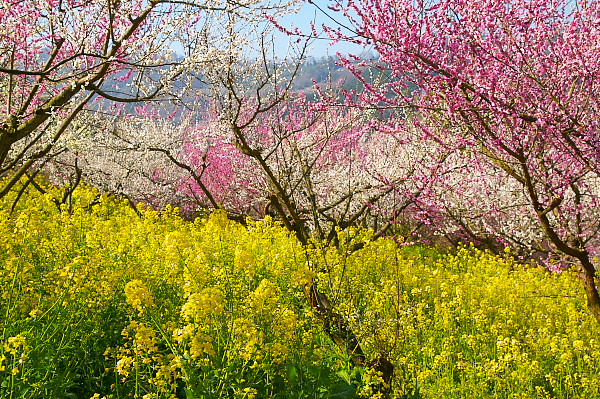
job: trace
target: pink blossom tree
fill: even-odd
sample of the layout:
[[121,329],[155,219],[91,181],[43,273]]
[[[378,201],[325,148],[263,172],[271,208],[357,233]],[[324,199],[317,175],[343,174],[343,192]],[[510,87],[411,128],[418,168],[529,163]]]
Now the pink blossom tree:
[[[598,2],[560,0],[531,1],[527,0],[484,1],[444,0],[429,1],[395,0],[359,0],[355,1],[331,1],[331,8],[349,20],[358,38],[348,38],[331,29],[327,32],[336,40],[348,39],[372,45],[380,57],[371,63],[389,76],[387,83],[377,86],[365,85],[365,92],[355,99],[356,103],[412,110],[412,121],[422,131],[422,136],[455,153],[454,160],[461,159],[462,185],[438,179],[436,187],[445,187],[444,193],[429,197],[430,210],[447,215],[454,215],[459,223],[471,217],[447,206],[449,202],[482,200],[488,213],[473,218],[487,232],[501,238],[506,234],[536,243],[540,231],[554,253],[577,262],[591,313],[600,324],[600,298],[597,291],[596,268],[593,258],[598,252],[599,159],[598,120],[600,92],[600,6]],[[340,57],[340,61],[361,77],[361,67],[350,62],[354,57]],[[524,224],[507,229],[501,226],[512,219],[527,220]],[[501,197],[499,190],[505,190],[509,197]],[[483,188],[487,196],[475,191]]]

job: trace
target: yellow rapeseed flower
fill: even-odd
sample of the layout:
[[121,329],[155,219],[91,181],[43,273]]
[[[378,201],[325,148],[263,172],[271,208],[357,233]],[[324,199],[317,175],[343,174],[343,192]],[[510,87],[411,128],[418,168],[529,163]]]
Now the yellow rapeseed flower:
[[134,309],[138,311],[140,316],[142,316],[145,310],[150,307],[154,305],[153,297],[151,293],[144,283],[141,280],[135,279],[126,284],[125,289],[126,300]]

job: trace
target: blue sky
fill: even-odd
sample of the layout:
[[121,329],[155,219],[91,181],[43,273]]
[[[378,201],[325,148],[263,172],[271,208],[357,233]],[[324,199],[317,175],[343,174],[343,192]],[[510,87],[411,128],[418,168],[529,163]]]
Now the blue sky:
[[[287,28],[297,27],[304,32],[310,33],[310,22],[314,21],[318,31],[321,31],[320,27],[324,24],[328,26],[336,27],[336,21],[329,17],[337,19],[342,18],[342,16],[328,9],[329,0],[313,0],[313,2],[326,12],[330,17],[311,4],[305,2],[298,14],[286,16],[280,20],[281,25]],[[339,43],[332,46],[329,39],[324,34],[322,39],[312,40],[311,45],[312,49],[308,55],[317,58],[329,56],[335,56],[337,51],[345,54],[349,53],[360,54],[364,52],[363,48],[356,45],[345,43]],[[287,47],[287,38],[283,33],[277,32],[278,40],[275,41],[277,47],[276,52],[282,52],[278,55],[283,55]]]
[[[314,21],[317,31],[321,32],[321,26],[325,25],[336,28],[339,26],[336,22],[337,18],[343,23],[343,16],[328,9],[331,0],[313,0],[314,3],[320,7],[318,8],[308,2],[304,2],[298,13],[288,15],[279,19],[281,25],[291,30],[298,28],[307,34],[311,32],[310,23]],[[353,53],[359,55],[366,53],[372,53],[357,45],[341,42],[331,46],[331,40],[324,34],[318,39],[312,40],[310,44],[310,50],[306,55],[310,57],[319,58],[330,56],[335,57],[338,51],[343,54]],[[272,32],[276,37],[274,44],[275,45],[274,52],[277,58],[284,58],[288,51],[289,37],[276,29]],[[182,51],[181,45],[174,45],[173,49],[181,55]],[[264,23],[269,24],[266,20]],[[345,25],[348,25],[347,20]]]

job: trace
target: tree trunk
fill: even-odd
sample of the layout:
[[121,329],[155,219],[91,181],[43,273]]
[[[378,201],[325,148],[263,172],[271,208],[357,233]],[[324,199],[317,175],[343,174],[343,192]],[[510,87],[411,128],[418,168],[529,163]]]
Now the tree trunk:
[[588,308],[600,326],[600,297],[596,283],[595,278],[596,271],[594,266],[589,259],[589,256],[586,251],[583,255],[578,258],[582,266],[582,279],[587,299],[587,304]]
[[14,141],[13,141],[9,131],[5,128],[0,128],[0,171],[3,169],[5,161],[12,146]]
[[385,356],[381,356],[368,362],[357,337],[352,330],[347,321],[339,314],[335,310],[326,295],[320,292],[315,284],[312,283],[304,287],[305,295],[311,307],[315,310],[317,315],[323,324],[324,330],[329,337],[334,342],[340,347],[345,349],[346,353],[350,356],[352,363],[355,367],[368,367],[381,373],[384,383],[378,387],[378,391],[384,398],[389,396],[394,370],[394,366]]

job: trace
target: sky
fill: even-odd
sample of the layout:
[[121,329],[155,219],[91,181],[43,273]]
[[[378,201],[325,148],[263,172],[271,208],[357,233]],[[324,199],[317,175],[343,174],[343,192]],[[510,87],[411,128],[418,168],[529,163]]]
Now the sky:
[[[297,14],[285,16],[279,20],[280,24],[288,29],[296,27],[305,32],[310,33],[310,22],[314,21],[318,31],[320,31],[323,24],[333,27],[338,27],[336,19],[343,18],[338,14],[328,9],[329,0],[313,0],[314,3],[319,6],[320,10],[312,4],[305,2],[301,9]],[[338,43],[331,46],[331,41],[323,34],[321,39],[311,41],[311,49],[308,55],[315,58],[331,56],[335,56],[338,51],[344,54],[351,53],[359,55],[366,51],[361,47],[353,44],[345,43]],[[275,43],[276,48],[275,51],[279,55],[284,55],[287,49],[288,38],[283,33],[277,32],[277,39]],[[328,15],[323,12],[324,10]]]
[[[297,28],[302,32],[309,34],[311,30],[310,22],[314,22],[318,32],[322,32],[322,24],[334,28],[340,27],[337,20],[344,23],[343,16],[328,9],[331,0],[312,0],[318,7],[305,1],[298,12],[299,13],[287,15],[278,19],[280,25],[290,30]],[[337,52],[344,54],[352,53],[358,55],[372,53],[360,46],[351,43],[341,42],[332,45],[332,41],[323,33],[320,38],[311,40],[309,50],[306,55],[317,59],[325,57],[336,57]],[[288,54],[290,37],[274,28],[273,33],[275,37],[273,52],[277,58],[282,59]],[[183,50],[180,45],[174,45],[173,49],[182,56]],[[251,56],[258,56],[259,53],[254,54],[251,50],[248,54]],[[264,24],[270,24],[270,22],[265,21]],[[346,30],[342,27],[342,31],[349,32]],[[345,25],[348,25],[347,20]]]

